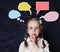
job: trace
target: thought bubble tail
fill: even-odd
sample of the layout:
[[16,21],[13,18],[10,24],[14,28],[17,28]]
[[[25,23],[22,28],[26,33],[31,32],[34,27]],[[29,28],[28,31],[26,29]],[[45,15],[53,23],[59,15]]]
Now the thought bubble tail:
[[30,15],[32,15],[31,9],[30,11],[29,9]]
[[40,19],[44,18],[44,16],[42,16],[38,19]]
[[38,10],[36,14],[38,15],[39,11]]

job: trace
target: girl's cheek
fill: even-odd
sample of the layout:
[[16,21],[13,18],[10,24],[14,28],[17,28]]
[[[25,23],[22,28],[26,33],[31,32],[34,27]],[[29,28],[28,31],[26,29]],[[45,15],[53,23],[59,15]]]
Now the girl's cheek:
[[36,32],[37,36],[39,35],[39,31]]

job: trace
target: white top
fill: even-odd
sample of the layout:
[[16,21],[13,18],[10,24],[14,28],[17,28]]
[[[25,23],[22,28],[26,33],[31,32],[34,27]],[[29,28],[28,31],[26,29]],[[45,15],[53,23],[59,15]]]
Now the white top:
[[[27,49],[24,45],[24,41],[22,42],[21,43],[19,47],[19,51],[17,52],[36,52],[35,48],[29,38],[27,38],[28,47]],[[40,39],[40,37],[37,42],[39,47],[39,52],[50,52],[49,47],[49,45],[47,41],[45,39],[44,42],[46,46],[43,50],[42,45],[43,45],[42,42],[43,38]]]

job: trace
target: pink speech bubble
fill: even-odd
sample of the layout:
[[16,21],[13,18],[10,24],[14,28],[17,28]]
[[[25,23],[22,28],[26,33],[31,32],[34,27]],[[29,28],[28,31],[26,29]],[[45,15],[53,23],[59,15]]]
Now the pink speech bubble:
[[50,22],[56,21],[59,17],[59,13],[55,11],[52,11],[45,14],[46,15],[39,17],[41,18],[39,19],[44,18],[45,21]]
[[40,10],[49,10],[49,2],[36,2],[36,8],[37,14],[38,14]]

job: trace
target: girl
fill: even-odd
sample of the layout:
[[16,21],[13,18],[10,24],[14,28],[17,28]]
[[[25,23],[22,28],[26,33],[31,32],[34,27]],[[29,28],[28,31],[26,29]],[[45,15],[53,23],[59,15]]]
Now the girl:
[[22,41],[19,47],[19,52],[50,52],[49,49],[49,45],[47,41],[43,39],[42,27],[38,19],[34,18],[30,18],[32,19],[29,19],[26,25],[26,29],[25,38],[23,42]]

